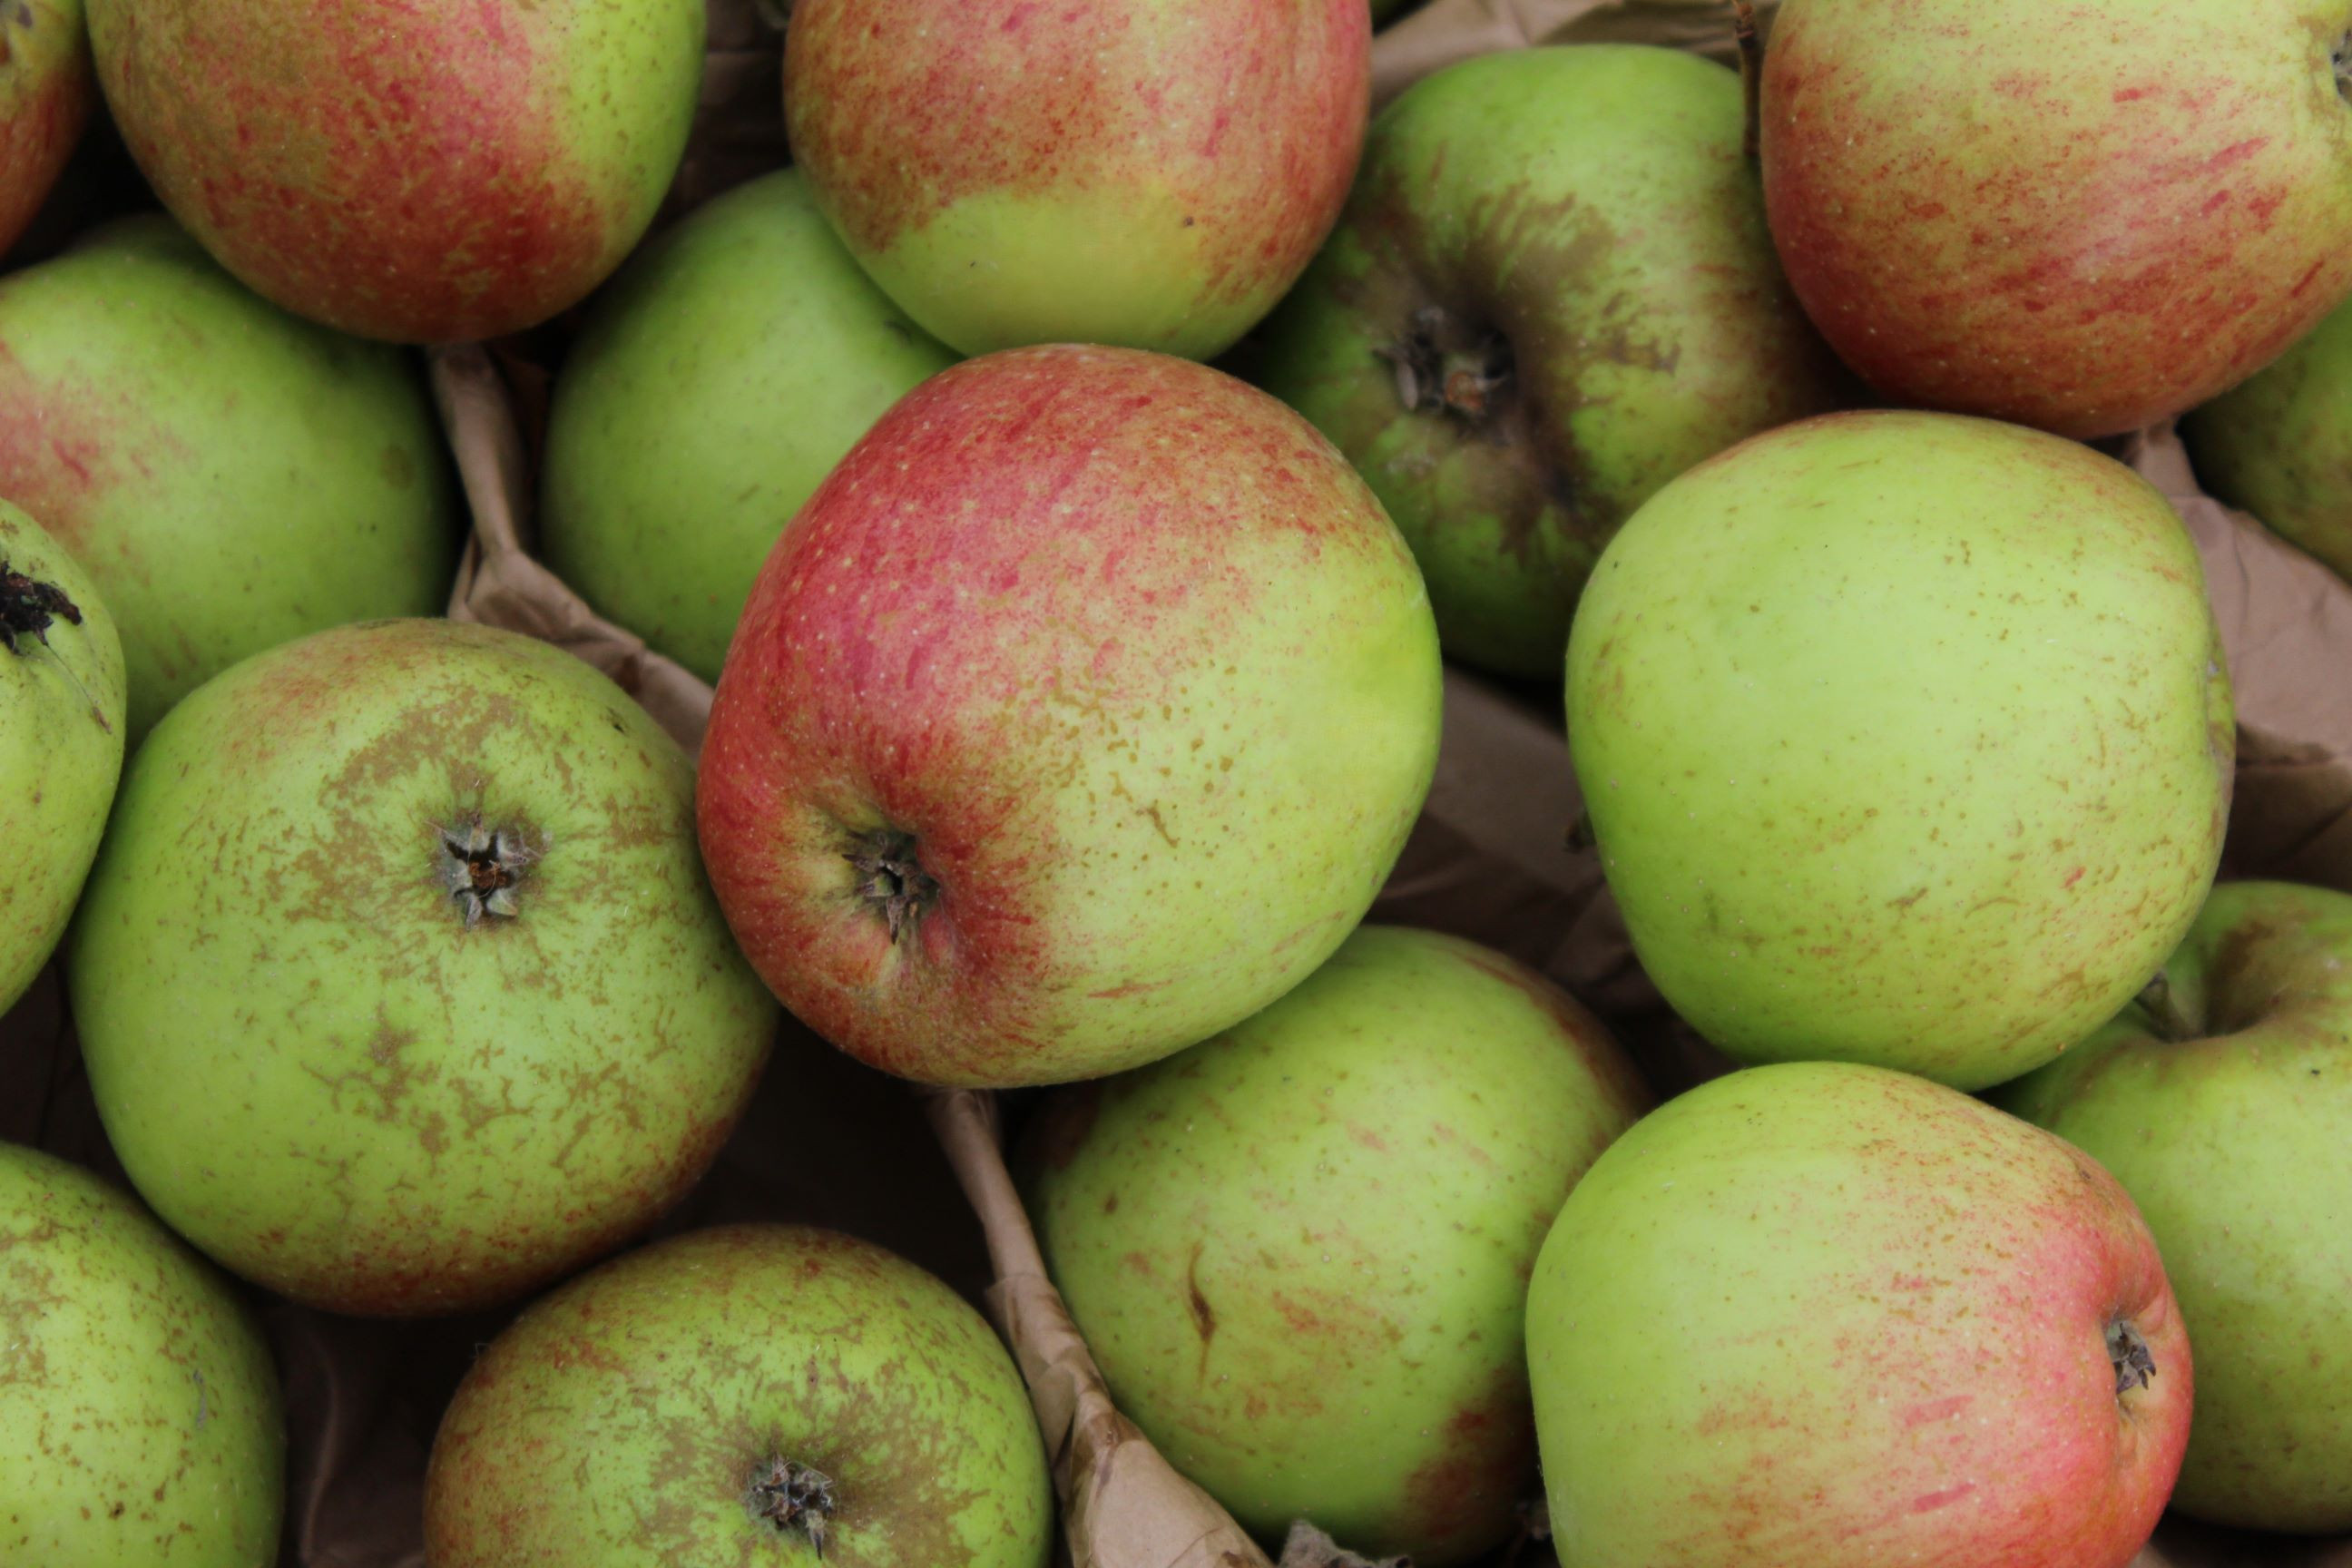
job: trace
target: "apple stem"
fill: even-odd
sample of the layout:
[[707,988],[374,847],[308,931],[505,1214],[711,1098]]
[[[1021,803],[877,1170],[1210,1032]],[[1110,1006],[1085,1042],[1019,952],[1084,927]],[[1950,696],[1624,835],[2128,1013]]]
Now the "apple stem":
[[856,890],[882,913],[892,945],[937,900],[940,887],[921,865],[914,837],[896,829],[883,829],[859,837],[844,857],[864,879]]
[[1744,95],[1744,154],[1749,161],[1755,161],[1760,154],[1760,79],[1762,47],[1753,0],[1734,0],[1734,34],[1739,58]]
[[746,1502],[754,1518],[772,1522],[780,1532],[797,1529],[807,1537],[816,1556],[822,1560],[836,1505],[832,1479],[814,1468],[776,1456],[766,1462],[754,1475]]
[[2137,997],[2137,1005],[2147,1012],[2159,1037],[2170,1044],[2195,1038],[2198,1031],[2193,1020],[2189,1018],[2172,992],[2168,975],[2160,970]]

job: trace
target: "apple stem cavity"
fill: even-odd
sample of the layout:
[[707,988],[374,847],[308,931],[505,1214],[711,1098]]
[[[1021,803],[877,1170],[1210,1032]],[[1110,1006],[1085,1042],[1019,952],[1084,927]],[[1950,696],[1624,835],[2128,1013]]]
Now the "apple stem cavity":
[[1374,351],[1394,367],[1398,400],[1407,410],[1454,415],[1476,426],[1488,426],[1511,382],[1514,361],[1509,342],[1498,332],[1474,331],[1455,322],[1441,307],[1431,305],[1415,311],[1409,332],[1399,342]]
[[2147,1388],[2156,1376],[2158,1369],[2147,1342],[2127,1320],[2118,1318],[2108,1324],[2105,1332],[2106,1346],[2116,1378],[2116,1394],[2118,1400],[2134,1388]]
[[863,879],[856,890],[884,919],[893,945],[938,899],[940,884],[921,867],[915,837],[900,830],[884,829],[860,837],[845,857]]
[[2181,1043],[2197,1037],[2200,1030],[2173,993],[2167,974],[2161,970],[2137,996],[2137,1003],[2147,1014],[2158,1037],[2169,1043]]
[[1744,93],[1744,121],[1743,147],[1744,156],[1752,163],[1760,157],[1760,82],[1762,49],[1756,13],[1751,0],[1734,0],[1734,32]]
[[833,1479],[819,1470],[779,1457],[772,1458],[754,1473],[746,1503],[754,1518],[772,1524],[779,1532],[797,1531],[805,1536],[820,1561],[824,1556],[831,1521],[835,1510]]
[[527,868],[540,857],[515,829],[505,827],[490,828],[477,812],[460,826],[438,828],[440,878],[462,912],[464,927],[470,931],[487,917],[511,919],[520,913],[517,889]]

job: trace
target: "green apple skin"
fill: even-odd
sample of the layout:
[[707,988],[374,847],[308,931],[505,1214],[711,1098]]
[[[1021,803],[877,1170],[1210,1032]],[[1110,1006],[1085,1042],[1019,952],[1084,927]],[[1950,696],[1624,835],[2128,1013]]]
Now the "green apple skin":
[[5,255],[28,226],[69,159],[99,99],[81,0],[19,0],[0,12],[0,257]]
[[286,1440],[278,1380],[267,1343],[229,1283],[128,1196],[79,1168],[32,1149],[0,1142],[0,1562],[42,1568],[270,1568],[278,1562]]
[[244,289],[167,219],[147,215],[110,226],[63,257],[0,279],[0,492],[35,516],[83,563],[113,612],[130,674],[129,737],[133,745],[179,698],[240,658],[310,632],[363,618],[438,613],[454,574],[464,523],[430,399],[412,357],[291,318]]
[[2352,304],[2341,308],[2268,369],[2184,418],[2179,428],[2201,483],[2216,498],[2247,511],[2348,580],[2352,578]]
[[[124,757],[125,689],[122,656],[113,622],[89,575],[25,513],[0,500],[0,572],[63,595],[79,622],[55,609],[45,629],[13,633],[14,652],[0,645],[0,1015],[21,997],[62,937],[100,842]],[[15,626],[12,612],[14,585],[0,591],[0,626]]]
[[[2080,1151],[1978,1100],[1909,1075],[1851,1064],[1800,1062],[1734,1073],[1674,1100],[1611,1146],[1570,1194],[1543,1247],[1529,1290],[1527,1342],[1549,1514],[1560,1562],[1580,1568],[2125,1568],[2152,1532],[2179,1466],[2196,1394],[2189,1341],[2149,1231],[2117,1183]],[[2119,1322],[2139,1337],[2153,1373],[2124,1388],[2108,1336]]]
[[1736,73],[1683,50],[1588,44],[1501,52],[1454,65],[1412,87],[1375,121],[1347,212],[1316,263],[1265,329],[1256,363],[1259,383],[1306,414],[1357,466],[1407,537],[1427,577],[1446,652],[1463,661],[1513,676],[1556,675],[1578,594],[1606,542],[1643,500],[1685,468],[1751,435],[1832,407],[1839,372],[1780,274],[1754,165],[1742,154],[1743,98]]
[[785,113],[793,156],[845,242],[878,285],[936,337],[967,354],[1058,342],[1116,344],[1205,360],[1222,353],[1265,316],[1302,272],[1337,218],[1362,145],[1370,96],[1370,11],[1364,0],[1102,0],[1051,6],[1021,0],[797,0],[786,39]]
[[[426,1558],[432,1568],[506,1568],[529,1562],[578,1568],[668,1568],[686,1563],[803,1568],[1045,1568],[1053,1547],[1053,1501],[1038,1425],[1011,1357],[979,1313],[934,1277],[872,1244],[807,1227],[749,1225],[689,1232],[602,1267],[534,1304],[476,1361],[446,1414],[433,1449],[425,1486]],[[759,1516],[755,1485],[781,1463],[814,1469],[831,1481],[835,1509],[826,1521],[821,1556],[803,1526]]]
[[599,300],[556,381],[546,447],[540,531],[544,560],[596,608],[713,684],[753,579],[783,525],[874,420],[920,381],[955,361],[865,278],[814,205],[802,174],[786,170],[754,180],[700,208],[655,243]]
[[1507,1542],[1536,1477],[1522,1331],[1527,1274],[1562,1200],[1594,1158],[1648,1107],[1648,1095],[1621,1048],[1582,1006],[1528,969],[1480,945],[1423,931],[1365,926],[1299,987],[1253,1017],[1183,1054],[1125,1076],[1061,1090],[1030,1131],[1021,1172],[1050,1270],[1121,1406],[1173,1463],[1260,1536],[1278,1541],[1293,1519],[1307,1519],[1355,1551],[1443,1568]]
[[2352,1212],[2352,1173],[2342,1156],[2352,1121],[2352,898],[2329,890],[2252,881],[2220,885],[2164,973],[2171,1016],[2163,1019],[2137,1006],[2054,1064],[2000,1090],[2000,1102],[2085,1150],[2122,1182],[2152,1227],[2198,1349],[2198,1409],[2174,1506],[2218,1523],[2275,1531],[2330,1533],[2352,1529],[2352,1252],[2343,1218]]
[[2217,867],[2231,787],[2234,737],[2229,686],[2193,542],[2160,494],[2121,465],[2082,446],[2018,427],[1944,415],[1833,415],[1753,439],[1671,484],[1626,526],[1599,564],[1570,641],[1567,693],[1570,750],[1607,874],[1643,965],[1675,1009],[1717,1046],[1744,1061],[1828,1058],[1875,1062],[1975,1089],[2031,1071],[2096,1030],[2149,980],[2196,917]]
[[[509,1300],[610,1250],[655,1219],[707,1169],[749,1097],[774,1032],[773,1008],[730,941],[693,848],[691,766],[677,746],[605,677],[553,646],[488,627],[415,619],[341,627],[256,657],[214,680],[173,711],[132,758],[68,947],[68,982],[99,1110],[130,1178],[166,1222],[234,1271],[310,1306],[377,1317],[458,1311]],[[468,923],[445,844],[477,826],[522,848],[499,855],[512,904]]]

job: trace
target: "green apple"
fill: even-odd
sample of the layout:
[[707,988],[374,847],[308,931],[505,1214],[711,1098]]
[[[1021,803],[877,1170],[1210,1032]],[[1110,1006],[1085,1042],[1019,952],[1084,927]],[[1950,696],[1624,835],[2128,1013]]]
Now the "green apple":
[[1754,164],[1742,154],[1743,98],[1737,74],[1690,53],[1641,46],[1582,45],[1495,53],[1444,68],[1409,89],[1375,121],[1348,209],[1328,245],[1255,346],[1260,383],[1307,415],[1357,465],[1405,534],[1423,569],[1449,656],[1512,675],[1555,675],[1578,595],[1606,541],[1643,501],[1683,469],[1750,435],[1831,407],[1836,366],[1790,292],[1774,256]]
[[0,500],[0,844],[7,847],[0,864],[0,1015],[22,996],[63,934],[100,842],[124,756],[125,709],[123,662],[114,625],[88,574],[24,512]]
[[2179,429],[2201,482],[2217,498],[2251,513],[2347,579],[2352,579],[2352,304],[2338,310],[2271,367],[2183,419]]
[[438,425],[414,359],[289,317],[245,290],[167,219],[150,215],[111,225],[63,257],[0,279],[0,494],[28,510],[83,563],[115,616],[130,675],[129,736],[134,744],[180,697],[245,656],[326,626],[374,616],[433,614],[446,602],[464,526]]
[[782,171],[751,182],[702,207],[650,247],[600,299],[555,382],[545,457],[540,530],[544,560],[598,610],[714,683],[751,583],[780,531],[859,436],[900,395],[954,360],[867,280],[818,212],[798,171]]
[[866,1568],[1045,1568],[1053,1547],[1053,1504],[1038,1425],[1009,1354],[979,1314],[937,1279],[872,1244],[811,1228],[744,1225],[688,1233],[602,1267],[534,1304],[475,1362],[445,1415],[432,1451],[425,1499],[426,1556],[433,1568],[507,1568],[530,1562],[574,1568],[671,1568],[688,1563]]
[[1277,1541],[1293,1520],[1307,1519],[1352,1549],[1443,1568],[1500,1546],[1534,1484],[1533,1433],[1521,1330],[1528,1272],[1562,1200],[1587,1167],[1646,1108],[1648,1096],[1616,1042],[1570,996],[1514,961],[1466,941],[1413,930],[1363,927],[1300,986],[1255,1016],[1181,1055],[1108,1081],[1061,1090],[1031,1130],[1021,1168],[1049,1269],[1122,1408],[1176,1465],[1260,1536]]
[[1909,1075],[1849,1064],[1801,1062],[1735,1073],[1674,1100],[1612,1145],[1570,1195],[1543,1247],[1529,1291],[1527,1342],[1550,1520],[1560,1561],[1579,1568],[2125,1568],[2158,1523],[2188,1439],[2195,1379],[2189,1340],[2148,1229],[2115,1180],[2071,1145],[1966,1096]]
[[730,940],[694,851],[691,764],[613,682],[562,649],[511,632],[418,619],[340,627],[253,658],[207,684],[168,716],[132,759],[68,944],[67,977],[99,1110],[130,1178],[167,1223],[235,1271],[313,1307],[383,1316],[453,1311],[509,1300],[608,1251],[652,1222],[708,1168],[749,1097],[774,1031],[773,1007]]
[[268,1568],[279,1561],[286,1434],[275,1367],[257,1326],[226,1280],[129,1197],[79,1168],[32,1149],[0,1142],[0,1562],[37,1568]]
[[1567,659],[1570,746],[1608,879],[1643,964],[1676,1011],[1736,1058],[1874,1061],[1973,1089],[2024,1074],[2094,1032],[2145,984],[2188,928],[2211,883],[2222,840],[2235,752],[2230,689],[2193,542],[2162,496],[2123,466],[2082,446],[2014,426],[1935,414],[1874,413],[1827,416],[1760,437],[1695,469],[1654,498],[1603,554],[1575,626]]
[[2197,1414],[2174,1502],[2182,1511],[2219,1522],[2276,1531],[2330,1532],[2352,1530],[2352,1171],[2344,1155],[2352,1130],[2352,896],[2268,882],[2218,886],[2186,942],[2165,966],[2162,986],[2081,1047],[2000,1092],[2000,1103],[2065,1138],[2105,1163],[2129,1192],[2154,1231],[2196,1343],[2198,1368]]

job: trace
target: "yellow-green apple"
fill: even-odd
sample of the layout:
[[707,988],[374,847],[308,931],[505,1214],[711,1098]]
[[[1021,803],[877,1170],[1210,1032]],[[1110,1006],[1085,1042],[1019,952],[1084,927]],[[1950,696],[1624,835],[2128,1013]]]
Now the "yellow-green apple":
[[2230,689],[2193,542],[2161,495],[2122,465],[2074,442],[1988,421],[1924,413],[1832,415],[1755,438],[1671,483],[1628,524],[1601,559],[1571,636],[1567,666],[1570,748],[1607,874],[1643,963],[1674,1008],[1725,1051],[1749,1062],[1821,1058],[1874,1062],[1974,1089],[2023,1074],[2094,1032],[2145,985],[2193,920],[2215,874],[2231,794],[2235,742]]
[[1264,1011],[1191,1050],[1133,1073],[1059,1091],[1033,1124],[1022,1162],[1026,1195],[1052,1274],[1120,1405],[1171,1460],[1256,1533],[1274,1540],[1305,1518],[1352,1548],[1438,1568],[1476,1557],[1509,1540],[1536,1474],[1522,1331],[1528,1273],[1562,1200],[1601,1150],[1647,1108],[1647,1094],[1621,1048],[1579,1004],[1516,961],[1465,941],[1420,931],[1364,926],[1319,971]]
[[247,291],[163,216],[124,219],[52,261],[0,279],[0,494],[33,513],[83,564],[114,614],[129,673],[129,733],[134,743],[177,699],[243,657],[329,626],[374,616],[433,614],[446,599],[463,528],[424,378],[406,355],[293,319]]
[[37,1568],[270,1568],[278,1562],[286,1434],[275,1368],[257,1326],[226,1281],[127,1195],[77,1166],[35,1150],[0,1142],[0,1562]]
[[1549,1516],[1561,1561],[1583,1568],[2125,1568],[2153,1531],[2179,1466],[2193,1405],[2189,1340],[2150,1233],[2116,1182],[2079,1150],[1967,1096],[1906,1074],[1849,1064],[1801,1062],[1739,1072],[1694,1089],[1645,1119],[1601,1156],[1569,1197],[1541,1250],[1529,1293],[1527,1341]]
[[206,685],[169,715],[132,757],[67,949],[70,994],[100,1114],[131,1181],[169,1224],[233,1270],[308,1305],[384,1317],[452,1311],[505,1301],[608,1251],[656,1218],[709,1165],[749,1097],[774,1028],[773,1007],[730,941],[694,852],[690,763],[616,685],[566,652],[517,634],[443,621],[406,620],[340,627],[252,658]]
[[2131,1194],[2154,1232],[2198,1349],[2198,1411],[2174,1503],[2183,1511],[2220,1522],[2277,1531],[2352,1531],[2352,1248],[2343,1219],[2352,1212],[2352,1172],[2342,1156],[2352,1119],[2352,897],[2271,882],[2221,885],[2147,999],[2058,1062],[2001,1090],[2000,1103],[2075,1143],[2105,1164]]
[[1507,51],[1454,65],[1412,88],[1375,121],[1348,209],[1321,255],[1253,346],[1256,379],[1313,420],[1360,468],[1415,550],[1449,656],[1509,674],[1556,676],[1578,593],[1605,542],[1643,500],[1686,468],[1749,435],[1831,407],[1836,365],[1790,293],[1773,253],[1753,163],[1742,153],[1742,92],[1735,73],[1687,52],[1635,46],[1586,45]]
[[646,229],[679,162],[698,99],[706,28],[701,0],[555,0],[554,4],[425,0],[389,7],[368,0],[186,0],[161,7],[131,0],[86,0],[99,79],[125,142],[165,205],[245,284],[285,309],[361,336],[415,342],[471,340],[530,328],[578,301],[617,267]]
[[541,538],[545,560],[598,609],[714,683],[754,576],[782,528],[850,447],[895,400],[955,357],[911,323],[860,271],[814,205],[803,174],[786,170],[754,180],[702,207],[646,249],[599,300],[555,382],[542,480]]
[[15,0],[0,9],[0,255],[4,255],[25,230],[65,166],[82,132],[98,97],[81,0]]
[[2084,438],[2128,431],[2188,409],[2255,373],[2352,291],[2352,10],[2340,0],[1783,0],[1763,68],[1761,126],[1765,188],[1773,235],[1800,299],[1845,360],[1886,395],[1907,404],[2009,419]]
[[2201,482],[2215,497],[2247,511],[2348,579],[2352,579],[2352,306],[2346,306],[2263,372],[2184,418],[2179,428]]
[[820,487],[763,565],[717,689],[699,771],[700,837],[718,896],[752,963],[797,1016],[869,1065],[929,1083],[1003,1086],[1097,1077],[1171,1054],[1253,1014],[1313,971],[1360,920],[1398,855],[1433,774],[1442,674],[1426,595],[1405,543],[1346,462],[1303,420],[1263,393],[1193,363],[1130,350],[1060,346],[1003,352],[943,371],[895,405]]
[[583,1568],[670,1568],[682,1563],[832,1564],[845,1568],[1045,1568],[1052,1549],[1053,1502],[1036,1421],[1011,1357],[979,1314],[935,1277],[871,1244],[809,1227],[748,1225],[689,1232],[602,1267],[534,1304],[475,1362],[446,1412],[433,1448],[425,1493],[426,1558],[432,1568],[500,1568],[533,1562]]
[[125,750],[124,681],[121,649],[113,622],[86,573],[24,512],[0,500],[0,710],[8,716],[0,731],[0,1015],[23,995],[63,934],[99,847],[119,779]]
[[1368,110],[1370,15],[1365,0],[1096,0],[1081,5],[1016,0],[798,0],[786,39],[785,100],[790,143],[821,205],[872,279],[932,335],[967,353],[1045,342],[1100,342],[1206,358],[1223,351],[1263,316],[1297,278],[1337,217],[1360,149]]

